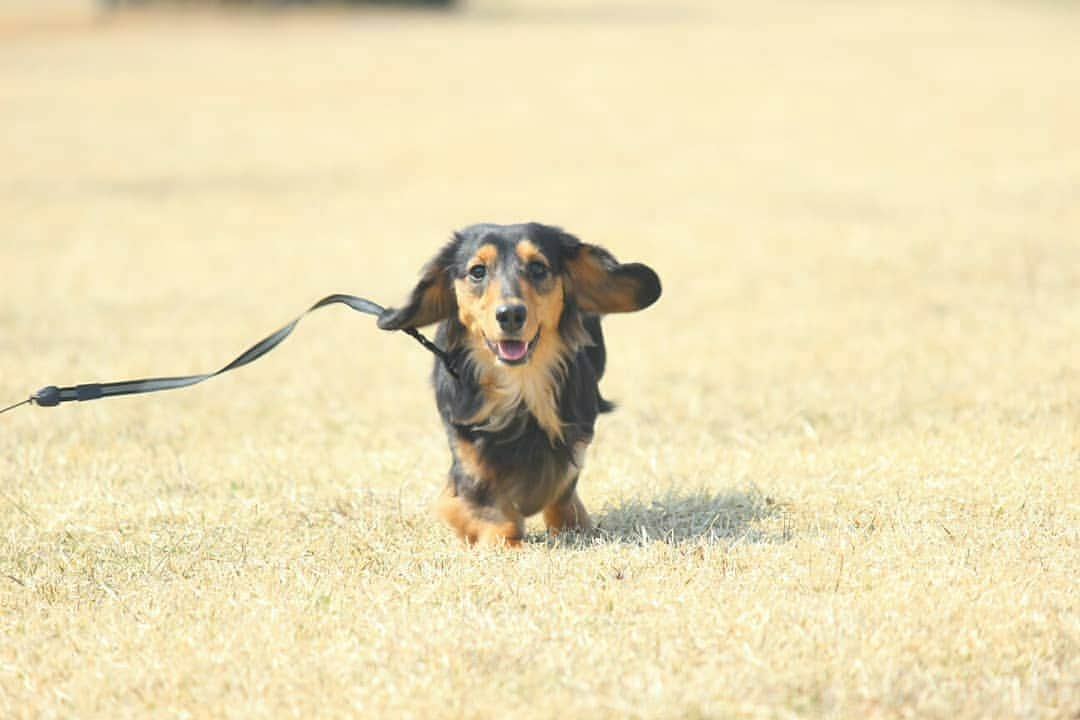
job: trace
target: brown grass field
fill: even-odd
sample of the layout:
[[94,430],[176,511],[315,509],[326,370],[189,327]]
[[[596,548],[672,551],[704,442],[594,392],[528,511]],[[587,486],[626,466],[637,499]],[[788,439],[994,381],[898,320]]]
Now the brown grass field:
[[430,513],[450,460],[427,380],[431,358],[405,336],[380,333],[370,318],[339,309],[313,314],[279,350],[252,366],[189,390],[46,409],[22,408],[0,417],[0,717],[728,718],[733,717],[1078,718],[1080,698],[1080,5],[1064,2],[844,2],[678,3],[475,0],[459,13],[330,10],[273,12],[135,11],[104,19],[62,0],[36,5],[5,0],[0,6],[0,403],[16,402],[41,385],[211,371],[322,295],[339,290],[397,303],[430,253],[456,228],[479,220],[552,222],[659,270],[666,294],[653,309],[608,320],[610,363],[603,390],[621,409],[601,422],[580,490],[600,528],[592,535],[549,540],[534,519],[524,550],[466,549]]

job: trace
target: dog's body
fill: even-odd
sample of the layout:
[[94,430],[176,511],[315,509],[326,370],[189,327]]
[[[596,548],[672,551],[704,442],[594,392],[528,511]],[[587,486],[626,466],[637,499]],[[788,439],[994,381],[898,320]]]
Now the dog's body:
[[445,426],[453,459],[449,481],[440,501],[439,512],[465,541],[520,544],[526,517],[542,512],[550,532],[591,528],[590,519],[575,490],[597,415],[613,408],[600,395],[598,382],[604,371],[606,356],[600,321],[601,314],[639,310],[655,302],[661,292],[658,276],[641,264],[620,265],[607,251],[584,243],[554,227],[532,223],[523,225],[475,225],[460,231],[425,267],[405,306],[386,310],[379,318],[380,328],[397,330],[440,322],[436,340],[446,351],[457,377],[437,360],[433,377],[438,408]]

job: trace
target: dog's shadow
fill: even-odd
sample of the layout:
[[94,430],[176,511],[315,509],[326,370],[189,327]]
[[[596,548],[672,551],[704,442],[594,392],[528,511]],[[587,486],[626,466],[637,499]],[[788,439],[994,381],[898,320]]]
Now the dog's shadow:
[[689,492],[673,491],[651,500],[629,499],[615,506],[602,509],[594,518],[596,526],[593,537],[612,543],[637,544],[660,542],[677,545],[689,542],[727,543],[744,542],[785,542],[791,538],[791,530],[781,507],[772,499],[755,490],[715,492],[700,490]]

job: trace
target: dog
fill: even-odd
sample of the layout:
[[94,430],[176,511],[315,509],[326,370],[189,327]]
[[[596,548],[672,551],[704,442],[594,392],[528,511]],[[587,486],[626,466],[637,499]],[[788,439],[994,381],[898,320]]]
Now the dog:
[[526,518],[541,512],[549,533],[591,530],[591,519],[576,490],[597,416],[615,407],[601,396],[598,385],[607,363],[600,316],[637,311],[654,304],[661,295],[660,279],[652,269],[640,263],[620,264],[611,253],[552,226],[532,223],[509,225],[476,224],[457,232],[422,269],[420,279],[402,306],[383,310],[376,322],[383,330],[401,330],[439,323],[436,338],[454,371],[436,359],[433,375],[436,403],[447,434],[452,461],[448,482],[437,504],[437,512],[465,542],[521,546]]

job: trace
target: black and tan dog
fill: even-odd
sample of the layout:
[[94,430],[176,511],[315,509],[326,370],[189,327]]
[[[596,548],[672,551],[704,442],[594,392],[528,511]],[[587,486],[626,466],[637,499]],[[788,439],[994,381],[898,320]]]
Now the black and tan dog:
[[549,531],[591,528],[590,518],[575,490],[597,415],[614,407],[600,396],[598,385],[607,358],[599,319],[602,314],[638,311],[656,302],[662,291],[655,271],[642,264],[619,264],[607,250],[585,243],[555,227],[537,224],[475,225],[458,232],[422,270],[422,276],[403,307],[386,309],[378,319],[379,327],[390,331],[440,323],[436,341],[446,350],[458,379],[436,360],[434,375],[437,405],[447,432],[453,459],[449,481],[438,506],[441,515],[467,542],[521,544],[525,518],[541,511]]

